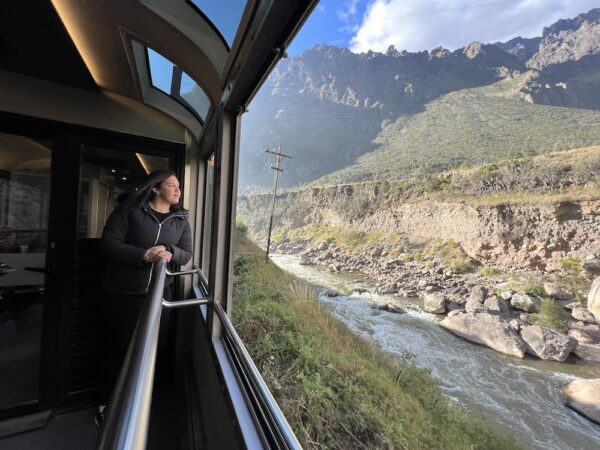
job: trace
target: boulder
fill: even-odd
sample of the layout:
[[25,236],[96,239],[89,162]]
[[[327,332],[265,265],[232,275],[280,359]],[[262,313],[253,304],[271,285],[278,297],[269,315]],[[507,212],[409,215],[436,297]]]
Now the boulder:
[[398,290],[398,286],[394,283],[389,283],[391,284],[386,284],[381,286],[377,288],[377,293],[382,294],[393,294],[397,292]]
[[431,313],[438,314],[444,314],[446,311],[446,300],[444,296],[440,294],[427,294],[424,298],[424,310]]
[[478,301],[479,303],[483,303],[485,299],[487,296],[487,290],[488,289],[483,286],[478,285],[471,288],[470,293],[469,299],[473,299]]
[[335,289],[327,289],[324,294],[325,296],[330,297],[337,297],[341,294]]
[[577,347],[577,340],[558,331],[547,328],[537,325],[523,325],[520,332],[523,339],[527,345],[527,352],[542,359],[564,362],[572,351]]
[[594,255],[590,255],[584,259],[581,264],[583,268],[584,269],[588,271],[593,273],[598,272],[600,272],[600,259],[595,257]]
[[541,304],[541,300],[537,297],[532,296],[527,294],[515,293],[511,299],[511,304],[513,308],[530,313],[536,313],[540,311]]
[[564,286],[564,285],[552,282],[544,282],[543,286],[545,291],[548,296],[556,299],[563,300],[573,300],[574,296],[571,287]]
[[505,291],[500,294],[501,298],[507,301],[511,301],[510,300],[515,293],[516,292],[511,289]]
[[378,306],[378,309],[384,311],[388,311],[386,312],[401,314],[406,312],[405,310],[398,306],[391,303],[386,303]]
[[568,326],[571,329],[579,330],[584,332],[592,338],[596,342],[600,342],[600,326],[593,324],[587,324],[583,322],[570,322]]
[[568,331],[568,335],[573,338],[580,344],[584,343],[587,344],[591,344],[594,342],[593,338],[583,331],[582,331],[578,329],[569,329]]
[[505,300],[500,297],[493,296],[488,298],[484,301],[484,305],[490,313],[500,315],[505,315],[510,313],[511,309],[509,305]]
[[575,380],[568,384],[564,390],[566,401],[566,405],[595,422],[600,423],[600,378],[594,379],[581,379]]
[[462,314],[462,310],[456,309],[457,310],[452,310],[448,313],[447,317],[453,317],[457,315]]
[[487,313],[459,313],[459,314],[447,317],[439,323],[440,325],[451,332],[470,341],[487,346],[497,351],[507,355],[523,358],[526,348],[526,344],[510,324],[501,318]]
[[596,277],[593,282],[590,290],[588,294],[588,302],[587,304],[589,312],[593,314],[597,321],[600,321],[600,277]]
[[591,313],[586,309],[579,306],[573,308],[571,314],[573,318],[579,321],[581,321],[585,323],[589,323],[594,324],[596,321],[594,315]]
[[584,361],[596,363],[600,363],[600,344],[594,344],[580,343],[575,350],[575,354]]

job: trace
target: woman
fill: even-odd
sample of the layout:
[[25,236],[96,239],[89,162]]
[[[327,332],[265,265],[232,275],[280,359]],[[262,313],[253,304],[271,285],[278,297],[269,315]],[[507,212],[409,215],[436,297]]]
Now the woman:
[[[104,292],[101,301],[104,313],[102,328],[106,331],[102,386],[100,404],[96,422],[100,423],[104,417],[104,407],[108,403],[136,324],[138,316],[151,283],[152,265],[162,259],[177,265],[186,264],[192,257],[191,229],[188,220],[189,212],[178,206],[180,195],[179,183],[175,174],[168,170],[159,170],[150,174],[145,182],[125,199],[110,216],[104,229],[100,247],[107,260],[107,266],[102,282]],[[164,341],[167,317],[164,313],[161,322],[161,336],[159,340],[159,349]],[[171,277],[166,277],[164,299],[171,300]]]

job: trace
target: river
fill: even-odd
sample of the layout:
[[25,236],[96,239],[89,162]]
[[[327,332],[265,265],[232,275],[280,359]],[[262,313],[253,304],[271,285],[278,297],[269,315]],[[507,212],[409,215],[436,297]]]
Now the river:
[[[466,410],[491,422],[501,431],[515,435],[525,448],[567,450],[600,449],[600,426],[564,406],[562,389],[570,381],[577,378],[600,378],[600,367],[574,363],[549,362],[526,356],[523,360],[506,356],[485,347],[470,343],[449,333],[438,325],[440,318],[421,310],[422,303],[417,300],[365,292],[330,298],[324,295],[325,288],[335,288],[344,292],[361,289],[374,290],[363,278],[355,274],[332,273],[320,266],[301,266],[296,257],[289,255],[272,255],[273,261],[282,268],[314,285],[319,291],[319,298],[333,313],[358,335],[375,343],[385,350],[401,358],[413,354],[416,366],[431,369],[431,375],[437,379],[444,393],[464,406]],[[374,309],[371,304],[395,303],[407,310],[407,314],[395,314]]]

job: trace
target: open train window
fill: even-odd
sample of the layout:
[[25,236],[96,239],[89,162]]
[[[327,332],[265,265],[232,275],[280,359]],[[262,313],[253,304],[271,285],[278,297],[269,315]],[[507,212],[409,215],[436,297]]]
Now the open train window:
[[150,79],[152,86],[158,89],[171,97],[180,103],[188,109],[203,123],[207,117],[211,104],[210,100],[204,90],[185,72],[159,53],[150,48],[147,48],[147,56],[149,68]]

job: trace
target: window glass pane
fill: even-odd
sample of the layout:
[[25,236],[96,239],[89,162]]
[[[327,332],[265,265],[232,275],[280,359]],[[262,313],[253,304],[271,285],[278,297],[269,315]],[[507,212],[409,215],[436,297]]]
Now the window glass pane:
[[186,73],[182,71],[170,61],[155,51],[150,48],[147,48],[148,59],[152,84],[154,86],[195,112],[203,122],[206,118],[210,107],[210,102],[209,98],[202,88]]
[[50,190],[51,162],[51,147],[49,142],[35,140],[25,137],[0,133],[0,408],[37,400],[39,388],[39,371],[42,321],[45,293],[45,269]]
[[246,5],[246,0],[192,0],[192,3],[203,12],[216,27],[230,47],[232,46],[234,39],[242,17],[244,9]]
[[182,78],[180,92],[181,97],[199,114],[202,119],[206,119],[210,105],[210,101],[208,97],[200,87],[186,73],[182,73]]
[[153,86],[170,95],[174,64],[164,57],[150,48],[147,49],[150,69],[150,73]]

